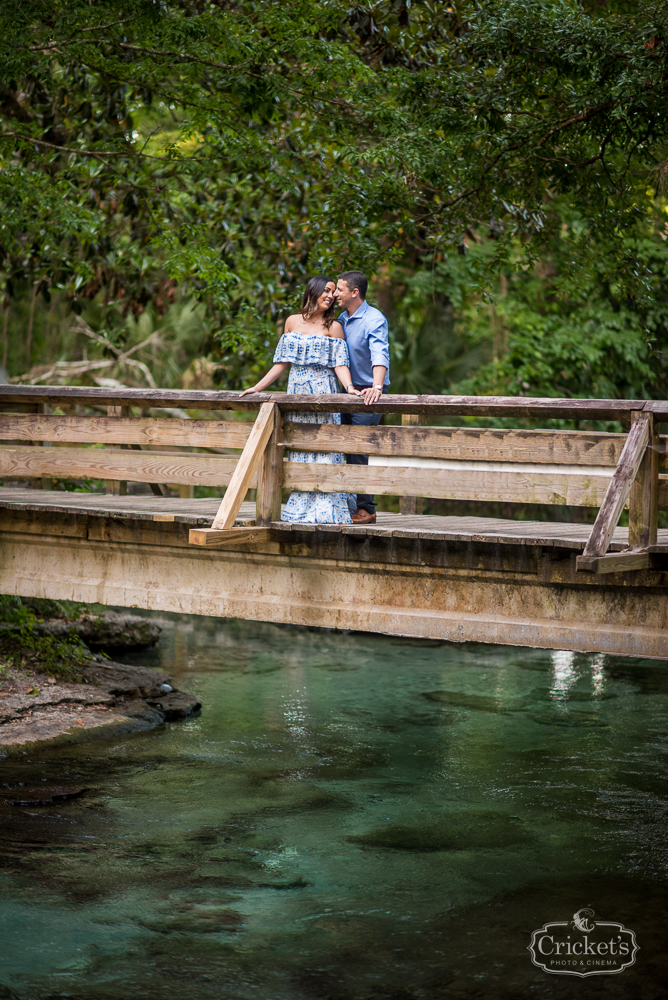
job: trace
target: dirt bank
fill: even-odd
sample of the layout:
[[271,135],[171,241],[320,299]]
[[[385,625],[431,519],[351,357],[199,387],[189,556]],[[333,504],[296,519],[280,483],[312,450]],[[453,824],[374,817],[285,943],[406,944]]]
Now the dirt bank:
[[80,740],[84,734],[110,727],[116,731],[148,728],[187,717],[201,708],[199,701],[193,696],[174,689],[169,675],[144,667],[132,666],[112,661],[107,655],[91,652],[89,646],[113,649],[153,645],[159,638],[159,627],[141,618],[81,610],[75,617],[41,618],[35,609],[15,599],[0,598],[5,608],[4,621],[0,621],[0,750],[67,736]]

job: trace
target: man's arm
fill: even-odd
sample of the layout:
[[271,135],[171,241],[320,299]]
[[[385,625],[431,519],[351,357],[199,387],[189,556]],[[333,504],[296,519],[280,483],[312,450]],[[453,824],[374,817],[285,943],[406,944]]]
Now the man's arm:
[[387,319],[383,318],[370,332],[368,338],[373,374],[373,386],[369,389],[364,389],[362,394],[367,405],[377,402],[381,396],[386,374],[389,369],[389,340]]
[[382,397],[382,390],[387,369],[381,365],[373,365],[373,383],[372,387],[363,389],[361,393],[367,406],[373,403]]

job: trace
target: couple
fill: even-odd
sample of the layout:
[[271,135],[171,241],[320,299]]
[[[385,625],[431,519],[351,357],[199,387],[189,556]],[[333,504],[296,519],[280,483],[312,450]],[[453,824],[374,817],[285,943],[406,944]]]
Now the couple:
[[[382,313],[366,303],[367,279],[361,271],[347,271],[340,275],[337,283],[325,276],[313,276],[306,285],[300,313],[289,316],[274,356],[274,366],[257,384],[245,390],[241,395],[264,391],[290,367],[287,392],[294,394],[332,394],[338,391],[335,373],[347,394],[361,396],[368,406],[378,401],[389,383],[388,324]],[[376,522],[374,496],[361,494],[356,497],[345,493],[296,492],[291,494],[282,514],[282,520],[297,523],[336,524],[366,524]],[[363,413],[290,413],[286,418],[296,422],[337,424],[378,425],[381,414]],[[288,460],[294,462],[344,464],[344,454],[288,451]],[[368,456],[348,455],[346,460],[352,464],[368,464]],[[343,310],[338,319],[334,319],[335,301]]]

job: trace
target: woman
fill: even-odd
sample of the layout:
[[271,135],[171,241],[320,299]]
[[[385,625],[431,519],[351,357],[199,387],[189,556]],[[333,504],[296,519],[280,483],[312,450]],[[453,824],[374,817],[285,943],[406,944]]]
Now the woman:
[[[349,357],[342,327],[334,318],[334,301],[335,282],[320,274],[307,281],[300,313],[288,317],[273,359],[275,363],[268,373],[255,385],[243,391],[242,395],[264,391],[290,367],[287,392],[294,394],[330,394],[339,392],[335,373],[348,394],[361,395],[353,386],[349,368]],[[293,492],[283,511],[282,520],[297,523],[352,524],[350,507],[356,508],[355,498],[345,493]],[[288,460],[292,462],[344,464],[344,454],[288,451]],[[286,418],[294,422],[341,424],[340,413],[290,413]]]

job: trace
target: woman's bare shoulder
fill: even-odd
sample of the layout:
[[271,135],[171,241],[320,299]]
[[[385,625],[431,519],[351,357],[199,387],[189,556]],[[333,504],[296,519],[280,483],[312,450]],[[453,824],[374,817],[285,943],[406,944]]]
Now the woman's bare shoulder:
[[344,339],[344,333],[342,325],[338,321],[334,321],[331,326],[328,332],[328,336],[340,339]]
[[294,332],[295,327],[301,319],[301,314],[293,314],[288,316],[285,322],[284,327],[284,333]]

